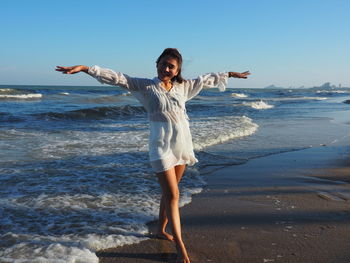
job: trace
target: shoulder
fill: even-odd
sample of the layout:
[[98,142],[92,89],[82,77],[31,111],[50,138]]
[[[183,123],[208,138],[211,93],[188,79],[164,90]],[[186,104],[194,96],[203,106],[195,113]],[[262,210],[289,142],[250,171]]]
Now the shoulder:
[[191,85],[192,80],[188,79],[183,79],[183,81],[181,83],[177,81],[173,83],[175,84],[173,85],[175,85],[180,88],[185,88],[189,86],[190,85]]
[[131,77],[127,75],[124,74],[126,77],[136,85],[141,86],[145,86],[154,85],[154,81],[153,83],[152,79],[146,78],[135,77]]

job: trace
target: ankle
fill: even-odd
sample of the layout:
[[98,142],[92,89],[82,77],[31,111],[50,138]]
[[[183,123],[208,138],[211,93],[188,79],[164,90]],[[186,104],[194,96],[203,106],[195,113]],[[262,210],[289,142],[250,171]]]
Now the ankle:
[[180,241],[176,241],[176,247],[179,253],[180,252],[186,252],[187,255],[187,251],[185,245],[182,240]]
[[165,233],[166,231],[166,229],[161,227],[159,228],[158,228],[157,232],[160,233]]

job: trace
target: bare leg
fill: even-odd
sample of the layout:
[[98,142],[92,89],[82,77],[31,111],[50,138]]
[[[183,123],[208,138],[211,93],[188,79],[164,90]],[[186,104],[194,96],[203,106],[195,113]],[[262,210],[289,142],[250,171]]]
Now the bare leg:
[[161,199],[160,203],[159,216],[157,233],[157,237],[159,238],[166,239],[170,241],[174,241],[174,237],[170,234],[166,232],[166,227],[168,223],[168,219],[166,214],[165,205],[165,200],[164,195],[163,193]]
[[[159,214],[158,228],[157,233],[157,237],[165,239],[172,241],[174,241],[174,240],[173,236],[166,232],[166,228],[168,221],[168,220],[165,209],[164,198],[164,194],[162,194],[160,205]],[[186,165],[177,165],[179,166],[175,166],[175,170],[177,182],[179,184],[185,171]]]
[[175,168],[171,169],[159,174],[158,175],[159,182],[161,186],[164,199],[164,204],[167,216],[171,224],[172,230],[174,237],[174,241],[176,242],[176,246],[178,255],[178,259],[177,262],[186,263],[190,262],[185,246],[182,239],[180,218],[179,209],[178,202],[179,204],[179,195],[178,182],[176,176]]

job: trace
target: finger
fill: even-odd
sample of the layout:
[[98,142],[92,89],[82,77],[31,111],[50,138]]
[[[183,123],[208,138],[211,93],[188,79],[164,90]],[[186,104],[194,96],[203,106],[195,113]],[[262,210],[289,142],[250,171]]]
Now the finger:
[[55,66],[58,67],[54,70],[59,71],[66,71],[67,69],[67,67]]
[[67,70],[65,71],[69,70],[72,70],[74,67],[73,66],[69,67],[56,66],[58,67],[58,68],[62,70]]

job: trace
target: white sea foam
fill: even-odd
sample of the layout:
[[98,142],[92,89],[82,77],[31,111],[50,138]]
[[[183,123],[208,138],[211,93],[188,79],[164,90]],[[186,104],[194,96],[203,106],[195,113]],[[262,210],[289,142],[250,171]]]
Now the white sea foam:
[[58,94],[61,95],[66,95],[67,96],[71,94],[67,92],[62,92]]
[[258,125],[252,122],[250,118],[244,116],[242,117],[226,116],[221,118],[216,117],[199,119],[192,121],[191,126],[191,130],[193,135],[194,147],[195,150],[201,150],[206,147],[222,143],[229,140],[245,136],[248,136],[256,132]]
[[42,94],[38,93],[29,93],[26,91],[18,89],[4,88],[2,89],[0,89],[0,99],[16,99],[21,100],[34,99],[38,99],[42,98]]
[[0,88],[0,93],[4,92],[8,93],[11,92],[15,92],[16,90],[15,89],[7,88],[2,88],[1,90]]
[[248,102],[244,102],[243,104],[244,106],[248,106],[255,109],[270,109],[274,107],[274,106],[267,103],[261,100],[260,101]]
[[89,234],[81,236],[72,234],[68,235],[54,236],[49,236],[24,234],[6,233],[3,237],[10,241],[13,240],[16,244],[0,252],[0,259],[2,262],[27,263],[65,263],[69,262],[82,263],[98,263],[99,261],[95,253],[97,251],[102,249],[140,242],[141,241],[147,239],[133,236],[117,235],[105,235]]
[[[0,259],[2,262],[21,263],[66,263],[70,262],[83,263],[98,263],[99,261],[95,253],[86,248],[82,248],[74,246],[70,244],[68,246],[56,242],[60,242],[58,240],[53,243],[45,245],[41,244],[43,242],[41,236],[39,240],[39,244],[32,243],[27,243],[31,241],[39,238],[28,234],[26,237],[27,242],[21,242],[0,252]],[[19,235],[13,235],[16,239]],[[21,239],[17,239],[18,243]],[[23,238],[23,234],[22,237],[18,238]]]
[[[89,155],[116,154],[114,153],[143,152],[147,152],[148,148],[148,134],[147,125],[134,125],[130,124],[128,128],[130,129],[142,126],[143,129],[132,131],[132,130],[116,132],[117,133],[103,132],[66,131],[54,135],[50,134],[51,135],[46,134],[43,136],[50,136],[46,139],[49,141],[43,144],[40,151],[40,158],[46,157],[47,158],[65,158],[69,156],[74,156],[78,154]],[[120,128],[124,124],[115,124],[114,127]]]
[[[157,214],[159,199],[145,197],[135,192],[128,194],[111,194],[99,196],[94,196],[86,194],[60,195],[53,195],[43,194],[37,197],[14,197],[7,200],[0,199],[1,206],[6,209],[11,209],[30,212],[19,222],[11,222],[11,218],[4,217],[2,221],[4,230],[10,223],[17,232],[31,232],[43,234],[16,234],[9,232],[0,238],[7,248],[0,252],[0,262],[99,262],[94,252],[102,249],[136,243],[146,239],[143,235],[147,233],[146,222],[152,220]],[[44,211],[42,216],[40,211]],[[38,223],[33,224],[34,220]]]
[[22,100],[31,99],[38,99],[42,98],[42,94],[0,94],[0,99],[18,99]]
[[241,93],[231,93],[230,97],[231,95],[231,97],[240,98],[244,98],[249,97],[245,94]]
[[350,93],[350,91],[348,90],[317,90],[316,93],[330,93],[343,94]]

